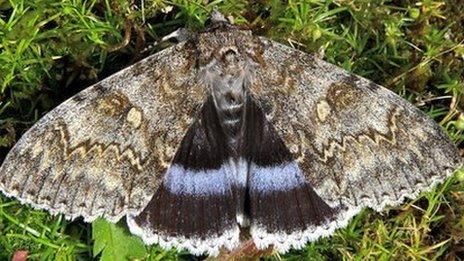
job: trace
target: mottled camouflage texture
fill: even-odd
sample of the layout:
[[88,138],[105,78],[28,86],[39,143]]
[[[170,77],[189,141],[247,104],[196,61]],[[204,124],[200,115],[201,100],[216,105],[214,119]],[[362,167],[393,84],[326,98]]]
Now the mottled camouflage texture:
[[[243,204],[245,209],[255,205],[256,214],[265,219],[265,209],[272,209],[272,225],[251,220],[251,233],[260,248],[274,243],[282,251],[333,232],[361,207],[368,206],[380,211],[384,206],[399,204],[406,197],[411,197],[441,181],[463,162],[454,146],[436,123],[403,99],[384,88],[323,61],[313,56],[260,37],[223,22],[221,18],[204,32],[148,58],[90,87],[48,113],[21,138],[6,158],[0,170],[0,191],[53,213],[63,213],[71,219],[82,215],[88,222],[100,216],[115,222],[125,215],[136,216],[148,205],[141,221],[150,226],[151,215],[178,211],[179,222],[203,222],[195,207],[181,209],[179,205],[150,201],[174,195],[161,193],[163,178],[189,128],[195,120],[202,121],[197,113],[208,97],[215,97],[215,105],[223,131],[227,133],[228,155],[235,158],[244,157],[258,166],[272,166],[295,159],[308,183],[287,192],[280,191]],[[246,137],[243,126],[248,120],[235,115],[239,125],[228,128],[221,111],[232,105],[220,102],[229,95],[222,90],[234,90],[239,97],[251,97],[265,116],[268,123],[258,119],[275,140],[281,140],[285,143],[284,153],[273,154],[275,143],[257,144],[259,155],[241,154],[236,140]],[[197,254],[204,252],[216,253],[219,246],[235,246],[236,228],[221,234],[221,228],[216,228],[217,234],[204,235],[198,232],[194,241],[188,238],[197,231],[185,232],[169,227],[180,239],[167,242],[149,227],[139,227],[131,217],[130,226],[149,243],[159,242],[163,247],[178,246],[185,247]],[[229,200],[188,197],[176,201],[216,205],[230,209],[237,206],[222,205]],[[211,138],[204,135],[194,141],[203,147]],[[304,224],[292,227],[291,218],[297,218]],[[220,218],[221,213],[207,213],[209,219]],[[200,162],[184,163],[201,169]],[[203,159],[183,153],[185,159]],[[316,218],[307,218],[303,213],[312,213]],[[323,209],[322,213],[313,213],[312,209]],[[270,157],[262,157],[263,153],[269,153]],[[256,142],[251,137],[246,142]],[[313,205],[308,208],[303,202]]]
[[268,119],[276,128],[318,194],[327,202],[334,206],[341,204],[353,206],[369,206],[379,211],[387,205],[399,204],[404,195],[412,195],[427,187],[435,181],[441,180],[461,164],[462,160],[453,144],[437,124],[423,113],[405,100],[387,89],[358,76],[349,73],[338,67],[323,61],[316,57],[268,40],[260,38],[264,48],[263,59],[266,65],[255,73],[257,78],[251,90],[265,105]]
[[189,49],[180,44],[152,56],[88,88],[65,102],[39,120],[18,142],[6,158],[0,170],[0,189],[7,194],[55,213],[63,213],[71,219],[81,215],[89,222],[100,216],[115,222],[128,213],[138,213],[148,202],[157,188],[177,149],[178,145],[192,121],[192,115],[201,104],[204,90],[197,82],[195,71],[191,70]]

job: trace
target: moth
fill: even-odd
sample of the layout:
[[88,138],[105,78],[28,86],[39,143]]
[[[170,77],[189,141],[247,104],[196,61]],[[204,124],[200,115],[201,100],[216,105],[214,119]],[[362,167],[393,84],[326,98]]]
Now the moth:
[[7,156],[0,170],[0,191],[34,207],[73,219],[82,216],[88,223],[101,216],[114,223],[125,217],[131,233],[141,237],[146,244],[158,244],[164,248],[186,249],[194,254],[217,255],[221,249],[233,249],[239,245],[241,229],[247,229],[255,245],[261,249],[271,246],[282,253],[333,233],[335,229],[346,226],[349,220],[366,206],[380,212],[384,207],[398,205],[406,198],[412,198],[442,181],[463,163],[453,144],[437,124],[414,106],[387,89],[309,54],[254,34],[227,21],[220,13],[214,11],[211,23],[204,31],[190,35],[173,46],[157,53],[89,87],[63,103],[40,119],[17,143]]

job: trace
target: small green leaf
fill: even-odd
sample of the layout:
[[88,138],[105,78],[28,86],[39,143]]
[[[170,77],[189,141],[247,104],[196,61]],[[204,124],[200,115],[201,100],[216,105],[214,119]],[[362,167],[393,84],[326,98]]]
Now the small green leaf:
[[[458,170],[455,175],[456,179],[461,182],[464,182],[464,170]],[[463,220],[464,222],[464,219]]]
[[92,237],[94,241],[93,253],[94,257],[101,254],[100,260],[105,261],[121,261],[145,258],[147,254],[146,249],[141,239],[130,234],[124,226],[110,223],[102,219],[98,219],[92,223]]
[[313,41],[315,41],[319,39],[322,35],[322,31],[318,28],[317,28],[313,30],[312,33],[312,37]]
[[456,128],[461,131],[464,130],[464,115],[460,115],[458,119],[455,124]]
[[417,19],[420,15],[420,9],[416,8],[413,8],[409,9],[409,16],[414,19]]

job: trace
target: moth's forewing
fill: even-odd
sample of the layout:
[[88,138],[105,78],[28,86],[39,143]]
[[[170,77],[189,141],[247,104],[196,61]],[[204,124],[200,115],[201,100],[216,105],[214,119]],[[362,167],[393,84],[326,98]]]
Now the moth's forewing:
[[54,214],[61,213],[71,219],[80,216],[90,222],[99,216],[115,222],[128,213],[137,214],[144,208],[160,185],[164,175],[198,107],[202,104],[204,97],[201,87],[186,84],[194,81],[195,75],[189,64],[184,44],[179,44],[147,58],[115,74],[84,90],[63,103],[43,117],[24,134],[7,156],[0,169],[0,190],[5,194],[16,198],[35,207],[47,210]]
[[336,228],[342,227],[364,206],[380,211],[387,205],[398,205],[407,197],[413,197],[442,181],[463,163],[455,147],[438,125],[419,110],[389,90],[310,55],[239,29],[220,19],[217,25],[191,39],[154,55],[90,87],[48,113],[23,136],[7,156],[0,170],[0,191],[25,203],[73,218],[83,216],[88,222],[100,216],[115,222],[126,214],[130,230],[141,237],[148,244],[158,243],[165,248],[184,248],[195,254],[217,255],[221,248],[232,249],[239,244],[239,225],[250,228],[250,235],[261,250],[273,245],[280,253],[292,248],[300,248],[309,241],[332,234]]

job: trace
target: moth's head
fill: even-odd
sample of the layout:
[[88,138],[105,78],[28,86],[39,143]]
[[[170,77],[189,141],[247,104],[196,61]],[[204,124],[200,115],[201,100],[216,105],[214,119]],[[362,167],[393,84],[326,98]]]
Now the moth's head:
[[211,90],[214,95],[216,103],[223,104],[222,100],[228,97],[238,97],[239,100],[243,98],[246,88],[253,80],[253,72],[262,59],[262,44],[259,38],[252,35],[251,31],[235,25],[226,19],[222,14],[215,10],[210,17],[210,22],[204,31],[198,34],[192,39],[191,46],[195,49],[196,63],[199,66],[201,79],[205,86]]
[[200,32],[193,32],[188,29],[184,28],[179,29],[168,35],[162,38],[161,43],[173,39],[179,42],[187,42],[195,55],[196,65],[203,67],[213,62],[217,65],[228,67],[232,65],[238,66],[242,66],[250,59],[257,63],[261,63],[262,43],[259,38],[255,37],[249,29],[243,26],[239,26],[235,25],[230,21],[221,13],[215,8],[210,15],[206,26],[204,30]]
[[199,67],[201,80],[213,91],[225,91],[228,89],[241,90],[246,84],[251,82],[252,75],[254,70],[258,64],[263,65],[263,42],[257,37],[252,35],[251,31],[244,27],[235,25],[224,17],[217,9],[214,9],[211,14],[205,30],[195,33],[187,29],[180,29],[163,38],[162,41],[166,41],[170,39],[175,39],[179,42],[184,42],[190,50],[191,58],[195,60],[192,64]]
[[233,93],[232,97],[244,93],[246,86],[252,82],[253,72],[262,59],[262,44],[259,38],[252,35],[251,31],[242,27],[233,24],[225,18],[222,14],[215,10],[210,17],[210,23],[203,32],[199,33],[192,43],[196,52],[196,63],[199,67],[201,71],[200,75],[203,81],[217,97],[227,97],[226,93]]
[[197,53],[198,65],[203,66],[214,63],[223,67],[228,67],[235,66],[242,67],[251,60],[257,62],[262,49],[261,42],[257,37],[253,36],[251,31],[247,28],[235,25],[216,9],[214,9],[211,14],[205,30],[196,35],[196,37],[192,38]]

